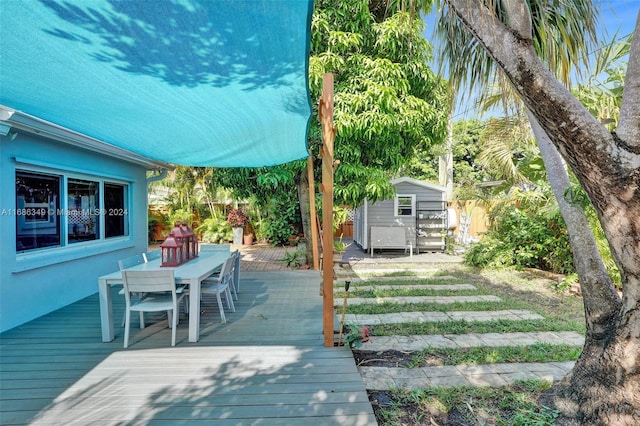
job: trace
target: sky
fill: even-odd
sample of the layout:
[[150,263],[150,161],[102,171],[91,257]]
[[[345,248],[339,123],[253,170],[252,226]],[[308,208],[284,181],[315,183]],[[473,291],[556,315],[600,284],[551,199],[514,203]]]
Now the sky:
[[[595,4],[599,9],[599,18],[600,40],[611,40],[615,35],[617,39],[633,32],[640,9],[640,0],[593,0]],[[458,119],[477,117],[478,115],[475,111],[473,105],[467,103],[456,106],[454,113],[454,121]],[[434,29],[434,24],[435,14],[430,14],[424,18],[427,27],[425,32],[425,36],[429,41],[433,40],[432,34]],[[437,68],[437,64],[431,64],[434,70]]]

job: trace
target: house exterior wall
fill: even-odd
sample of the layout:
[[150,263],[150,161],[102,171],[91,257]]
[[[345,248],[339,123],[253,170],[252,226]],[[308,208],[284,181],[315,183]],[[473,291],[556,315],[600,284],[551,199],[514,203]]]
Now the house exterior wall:
[[[366,202],[357,208],[354,217],[354,241],[365,250],[369,248],[369,229],[373,226],[394,226],[403,227],[408,241],[415,241],[416,232],[415,227],[416,224],[415,215],[410,217],[406,216],[400,217],[396,216],[394,210],[394,199],[384,200],[374,203]],[[408,195],[415,194],[416,202],[416,208],[419,201],[430,201],[441,202],[445,200],[445,188],[441,189],[434,185],[427,184],[424,186],[413,182],[420,182],[407,178],[400,178],[394,185],[396,188],[396,194]]]
[[[122,258],[145,251],[147,247],[147,196],[146,167],[73,145],[25,132],[17,132],[0,138],[0,332],[10,329],[81,299],[97,292],[98,277],[118,269],[117,261]],[[113,180],[125,183],[127,195],[128,235],[22,252],[18,253],[16,247],[17,232],[16,205],[16,168],[23,170],[39,170],[64,175],[69,174]]]

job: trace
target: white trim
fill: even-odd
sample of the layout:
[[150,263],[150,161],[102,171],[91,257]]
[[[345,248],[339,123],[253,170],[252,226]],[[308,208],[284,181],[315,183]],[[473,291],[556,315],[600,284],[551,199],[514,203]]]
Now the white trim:
[[21,157],[14,157],[15,165],[15,169],[27,168],[34,171],[41,171],[47,173],[57,173],[69,175],[80,178],[101,178],[109,180],[115,180],[130,184],[134,181],[132,177],[125,177],[121,175],[115,175],[93,171],[89,169],[85,169],[63,165],[59,163],[52,163],[29,159]]
[[394,186],[400,183],[407,183],[438,191],[442,192],[446,192],[446,188],[441,186],[422,181],[413,178],[407,177],[402,177],[394,179],[390,181]]
[[174,170],[175,167],[168,163],[151,159],[93,138],[25,113],[0,105],[0,124],[9,125],[15,129],[21,130],[28,133],[37,134],[61,142],[120,159],[121,160],[147,167],[147,169],[163,169]]
[[[396,194],[394,197],[394,206],[393,217],[397,218],[399,217],[403,218],[410,217],[416,217],[416,194]],[[398,215],[399,205],[400,205],[398,200],[400,197],[407,198],[411,199],[411,215]]]
[[363,234],[363,240],[362,244],[365,251],[368,247],[369,234],[368,231],[368,201],[369,200],[365,199],[364,204],[364,211],[363,215],[364,217],[363,223],[364,221]]

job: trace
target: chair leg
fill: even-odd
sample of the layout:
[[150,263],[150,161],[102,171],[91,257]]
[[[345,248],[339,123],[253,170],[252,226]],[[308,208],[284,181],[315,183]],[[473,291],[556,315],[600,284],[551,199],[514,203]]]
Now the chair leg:
[[231,289],[230,289],[228,285],[227,288],[225,290],[225,296],[227,303],[228,308],[233,312],[235,312],[235,306],[233,300]]
[[238,299],[238,292],[236,287],[234,283],[232,281],[230,284],[231,289],[230,289],[233,294],[234,297],[237,302]]
[[143,311],[139,311],[140,323],[140,329],[144,329],[145,328],[144,315]]
[[176,333],[179,313],[176,305],[174,315],[171,315],[173,320],[172,329],[172,338],[171,345],[173,348],[176,344]]
[[125,313],[125,326],[124,345],[124,349],[128,348],[128,343],[130,331],[130,311],[127,309]]
[[222,323],[226,323],[226,318],[224,312],[224,307],[220,296],[220,292],[217,292],[216,295],[217,300],[221,317],[222,321]]
[[172,328],[173,324],[173,312],[172,310],[168,310],[167,312],[168,320],[168,327],[171,328]]

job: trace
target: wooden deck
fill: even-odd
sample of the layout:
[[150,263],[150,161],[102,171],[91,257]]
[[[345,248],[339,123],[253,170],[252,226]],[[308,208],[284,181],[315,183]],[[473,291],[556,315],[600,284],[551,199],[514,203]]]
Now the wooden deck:
[[322,298],[318,295],[321,278],[315,271],[242,271],[241,276],[241,291],[236,313],[228,313],[228,324],[221,324],[215,299],[204,301],[200,342],[188,343],[188,323],[183,313],[177,332],[177,346],[170,348],[170,333],[166,320],[148,315],[147,327],[140,331],[135,320],[128,350],[123,349],[123,330],[120,326],[124,304],[122,296],[114,294],[115,341],[101,344],[98,298],[97,294],[0,335],[0,424],[156,425],[197,424],[235,425],[377,425],[361,378],[348,348],[324,348],[322,332]]

